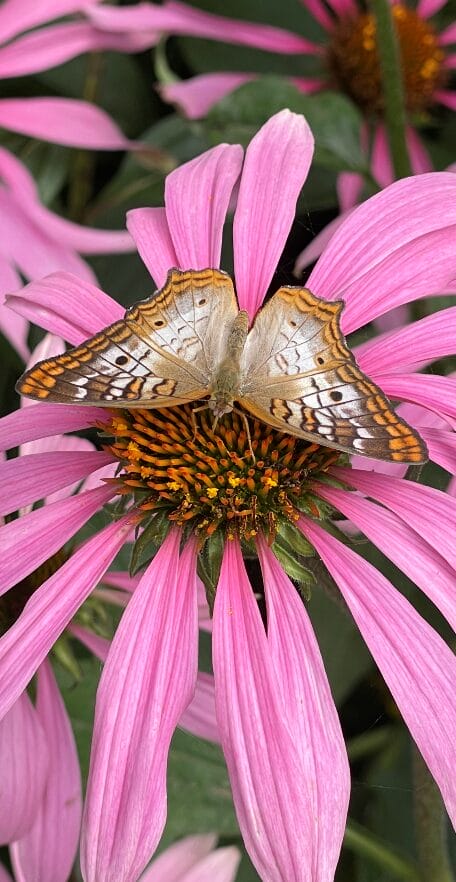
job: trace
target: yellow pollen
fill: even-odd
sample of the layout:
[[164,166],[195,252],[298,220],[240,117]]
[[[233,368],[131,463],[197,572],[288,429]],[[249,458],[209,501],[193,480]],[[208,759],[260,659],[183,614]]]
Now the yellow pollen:
[[[334,84],[344,91],[368,114],[382,114],[384,107],[382,84],[376,37],[376,21],[371,13],[363,13],[353,17],[346,17],[337,21],[327,53],[327,62]],[[401,3],[394,6],[392,12],[399,48],[407,110],[411,113],[419,113],[427,110],[433,104],[435,92],[445,86],[447,73],[443,65],[445,54],[438,41],[438,35],[431,24],[419,16],[416,11]]]
[[201,545],[218,530],[227,538],[237,537],[248,541],[261,531],[272,541],[281,520],[296,521],[300,510],[317,517],[311,486],[316,477],[340,459],[340,452],[281,433],[248,416],[252,448],[255,456],[253,461],[242,419],[236,413],[224,415],[213,430],[211,415],[206,411],[195,413],[190,404],[168,408],[107,413],[107,423],[99,426],[103,433],[112,436],[109,448],[121,466],[115,477],[122,506],[133,509],[153,529],[155,513],[159,514],[158,524],[170,522],[193,532]]

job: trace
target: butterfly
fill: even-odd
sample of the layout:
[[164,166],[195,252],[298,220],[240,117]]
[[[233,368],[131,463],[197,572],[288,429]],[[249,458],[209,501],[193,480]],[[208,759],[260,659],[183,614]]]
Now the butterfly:
[[254,417],[280,431],[345,452],[399,463],[421,463],[427,460],[427,450],[418,433],[396,414],[385,395],[359,368],[339,327],[344,302],[323,300],[302,287],[281,287],[259,312],[250,331],[247,313],[238,307],[232,281],[225,272],[210,268],[201,270],[170,269],[163,289],[129,309],[123,318],[58,357],[42,361],[21,376],[16,388],[21,394],[37,400],[58,403],[127,408],[163,408],[209,397],[203,407],[213,411],[215,423],[223,414],[236,410],[235,403]]

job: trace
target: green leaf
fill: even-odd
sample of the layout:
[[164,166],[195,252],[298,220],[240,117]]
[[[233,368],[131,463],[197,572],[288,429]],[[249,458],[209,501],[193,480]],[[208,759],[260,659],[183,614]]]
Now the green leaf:
[[336,93],[325,92],[312,96],[305,95],[284,79],[267,76],[255,81],[245,84],[218,103],[208,114],[207,123],[209,130],[218,140],[240,141],[246,145],[254,133],[274,114],[286,107],[305,116],[313,132],[316,144],[315,162],[337,171],[346,170],[368,172],[365,159],[361,151],[360,140],[361,117],[355,106],[344,96]]
[[282,565],[288,575],[293,581],[297,583],[301,594],[305,600],[309,600],[311,595],[311,588],[314,583],[314,579],[312,574],[300,561],[297,555],[286,546],[281,544],[280,540],[276,540],[272,547],[273,552]]
[[206,591],[206,596],[209,607],[212,612],[221,565],[224,545],[224,538],[221,531],[217,530],[205,543],[198,556],[198,574],[204,583]]
[[140,570],[150,563],[157,552],[160,546],[164,541],[171,525],[167,510],[158,510],[152,517],[150,521],[133,544],[129,572],[132,577]]

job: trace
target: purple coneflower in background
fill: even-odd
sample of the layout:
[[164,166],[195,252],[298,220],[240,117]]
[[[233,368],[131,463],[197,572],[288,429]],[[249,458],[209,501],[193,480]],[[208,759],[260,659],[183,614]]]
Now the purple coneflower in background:
[[[47,506],[5,526],[0,534],[1,591],[5,591],[57,551],[92,514],[124,490],[124,512],[86,542],[32,596],[20,617],[0,641],[0,711],[6,713],[144,513],[131,490],[135,480],[160,507],[162,534],[159,550],[140,578],[114,637],[99,686],[81,850],[84,882],[136,882],[159,841],[166,817],[166,761],[172,734],[194,694],[197,671],[197,603],[196,562],[203,540],[226,536],[213,614],[213,657],[217,719],[242,835],[262,880],[332,882],[344,831],[349,791],[348,764],[337,715],[316,641],[302,600],[268,545],[272,528],[293,523],[323,561],[339,587],[455,820],[456,809],[454,732],[456,720],[455,661],[449,647],[377,569],[331,533],[335,509],[364,534],[423,590],[453,626],[456,620],[455,499],[439,491],[407,481],[372,461],[350,468],[337,452],[293,438],[251,420],[251,437],[258,461],[252,466],[245,434],[236,414],[223,417],[214,433],[203,412],[196,438],[189,406],[139,412],[35,403],[0,421],[2,446],[98,424],[115,439],[108,446],[122,466],[116,481]],[[266,294],[294,218],[296,202],[312,159],[314,139],[304,118],[283,110],[258,131],[245,153],[239,145],[220,145],[171,173],[166,180],[165,208],[138,209],[129,214],[128,227],[158,287],[171,267],[219,267],[224,222],[234,186],[240,180],[234,222],[234,273],[239,304],[253,318]],[[448,173],[432,173],[398,181],[354,210],[339,228],[306,283],[312,292],[328,300],[343,299],[342,328],[347,335],[402,303],[455,287],[456,177]],[[453,351],[456,309],[451,308],[366,343],[357,351],[360,365],[394,400],[410,402],[438,418],[437,428],[420,427],[431,458],[455,474],[455,379],[418,371]],[[76,345],[122,315],[122,307],[91,284],[60,272],[20,290],[9,300],[14,309]],[[255,542],[262,570],[267,611],[266,628],[244,568],[242,545]],[[31,499],[43,496],[46,488],[29,470],[22,483]],[[184,513],[182,488],[191,507],[191,531]],[[66,478],[49,469],[54,491]],[[296,509],[286,495],[291,485],[300,500]],[[229,518],[237,504],[248,517]],[[234,500],[223,517],[223,497]]]

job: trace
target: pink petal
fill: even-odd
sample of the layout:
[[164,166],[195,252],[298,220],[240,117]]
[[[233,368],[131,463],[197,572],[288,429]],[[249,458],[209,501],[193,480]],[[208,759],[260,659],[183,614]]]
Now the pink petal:
[[337,177],[337,192],[340,211],[344,213],[352,209],[360,200],[364,184],[364,179],[362,175],[352,172],[342,172]]
[[77,253],[49,235],[45,225],[36,222],[26,211],[23,199],[5,190],[0,190],[0,211],[4,219],[2,230],[2,249],[4,254],[20,271],[27,278],[39,278],[44,274],[57,270],[67,270],[89,281],[96,280],[93,271]]
[[395,306],[440,290],[446,290],[454,279],[454,233],[451,226],[456,223],[456,178],[453,173],[438,172],[402,179],[369,199],[353,211],[337,231],[308,279],[308,287],[318,296],[322,296],[330,300],[344,299],[345,307],[342,317],[342,326],[346,333],[357,328]]
[[2,863],[1,865],[0,863],[0,882],[13,882],[12,878],[6,870]]
[[[376,128],[372,147],[371,168],[373,175],[382,188],[387,186],[393,182],[395,178],[392,165],[389,143],[384,125],[380,124]],[[406,141],[413,174],[419,174],[432,171],[432,164],[429,156],[417,133],[410,125],[406,127]]]
[[333,29],[335,23],[334,19],[329,13],[324,3],[320,0],[301,0],[303,6],[310,12],[313,17],[325,30],[330,31]]
[[36,510],[20,518],[10,522],[0,529],[0,594],[4,593],[58,551],[89,519],[97,511],[115,495],[115,489],[111,486],[105,486],[71,497]]
[[49,882],[61,882],[68,879],[77,850],[82,809],[81,779],[77,751],[70,722],[49,662],[45,661],[38,671],[38,679],[36,711],[43,727],[50,756],[49,771],[43,800],[32,828],[26,835],[15,842],[11,849],[11,857],[17,882],[30,882],[34,880],[45,880]]
[[456,22],[454,22],[441,32],[439,36],[439,41],[440,45],[450,45],[456,43]]
[[253,863],[261,877],[269,882],[302,882],[304,868],[312,867],[312,856],[316,833],[311,801],[312,785],[307,778],[284,712],[282,696],[278,689],[277,671],[252,589],[249,583],[238,543],[234,541],[226,543],[215,603],[213,630],[213,661],[216,686],[216,707],[222,745],[229,772],[235,807],[245,845]]
[[445,106],[453,110],[456,110],[456,93],[448,90],[439,90],[434,93],[434,97],[436,101],[438,101]]
[[454,735],[456,724],[456,659],[452,651],[403,596],[369,563],[311,521],[303,518],[300,523],[305,534],[315,547],[338,585],[420,751],[440,789],[450,816],[456,823],[456,789],[454,773],[456,754]]
[[235,276],[239,305],[253,317],[264,298],[283,249],[295,215],[297,198],[307,176],[313,153],[313,136],[307,123],[302,116],[284,110],[271,118],[257,133],[247,149],[239,191],[233,231]]
[[[427,408],[446,420],[456,428],[456,379],[436,375],[422,374],[390,374],[392,375],[383,374],[378,379],[379,384],[386,395],[393,399],[400,399],[415,403]],[[377,379],[374,374],[373,379]]]
[[319,485],[315,487],[320,497],[326,500],[347,517],[398,567],[430,598],[456,631],[456,573],[442,556],[426,541],[419,536],[408,524],[399,517],[382,507],[362,498],[356,494],[324,485]]
[[456,306],[432,314],[418,321],[362,344],[356,351],[357,362],[368,375],[376,375],[377,379],[381,375],[419,368],[425,364],[454,353],[456,334]]
[[456,528],[456,502],[453,498],[438,490],[394,477],[352,469],[335,468],[330,471],[349,485],[371,497],[394,512],[414,530],[456,570],[456,551],[453,539]]
[[6,42],[19,33],[46,22],[75,12],[82,11],[87,7],[87,0],[33,0],[33,2],[24,2],[24,0],[4,0],[0,9],[0,32],[2,42]]
[[430,459],[452,474],[456,474],[456,433],[439,429],[434,429],[422,426],[419,430],[420,434],[427,445]]
[[302,600],[262,537],[258,543],[258,547],[266,594],[269,644],[274,667],[278,675],[277,688],[282,698],[284,715],[287,719],[296,749],[300,751],[305,777],[308,784],[312,815],[318,822],[314,828],[312,861],[309,865],[309,878],[323,882],[333,882],[344,835],[350,791],[350,771],[342,732],[321,656],[313,630]]
[[433,169],[432,161],[426,148],[417,131],[411,126],[406,126],[406,139],[413,174],[419,174],[431,172]]
[[203,858],[192,868],[180,877],[180,882],[234,882],[239,864],[241,859],[241,855],[239,851],[234,845],[230,847],[220,848]]
[[206,116],[210,109],[222,99],[245,83],[257,78],[255,74],[233,73],[235,72],[221,73],[216,72],[198,75],[185,80],[160,86],[158,90],[164,101],[176,104],[188,119],[198,119]]
[[[102,662],[104,663],[108,655],[111,644],[111,641],[96,634],[77,624],[71,624],[68,629],[71,634],[75,637],[91,652]],[[97,593],[95,590],[94,595]]]
[[232,192],[241,170],[243,157],[243,151],[240,145],[220,144],[178,168],[168,175],[165,184],[165,200],[167,220],[178,260],[178,267],[200,269],[207,267],[219,267],[220,261],[223,228]]
[[15,411],[0,419],[0,450],[6,450],[35,439],[53,436],[56,432],[77,431],[94,425],[98,421],[106,419],[106,412],[100,408],[93,408],[37,403],[23,409]]
[[197,836],[187,837],[175,843],[156,858],[150,867],[141,878],[140,882],[181,882],[182,875],[199,863],[216,845],[217,839],[215,833]]
[[8,296],[8,305],[31,321],[60,336],[67,340],[73,345],[77,345],[113,322],[124,317],[125,311],[118,303],[92,284],[68,273],[56,272],[39,281],[29,283],[17,292]]
[[29,352],[27,343],[28,331],[28,324],[22,317],[17,315],[3,304],[3,295],[17,288],[21,285],[21,281],[20,277],[9,259],[0,254],[0,330],[19,354],[24,361],[28,360]]
[[35,591],[17,620],[0,640],[0,663],[2,674],[0,685],[0,719],[4,716],[26,686],[78,609],[99,581],[122,546],[131,527],[130,519],[124,518],[110,524],[77,549],[62,567]]
[[158,288],[162,287],[166,281],[167,274],[170,268],[178,266],[178,261],[172,240],[164,208],[141,208],[130,210],[127,214],[127,226],[138,250],[140,256],[155,281]]
[[[456,69],[456,54],[450,54],[452,55],[447,55],[443,63],[443,66],[447,69],[452,70]],[[448,171],[448,166],[447,169]]]
[[32,74],[51,69],[86,52],[113,50],[136,52],[148,47],[152,41],[143,34],[133,35],[120,35],[101,32],[92,25],[85,22],[73,22],[53,25],[22,36],[0,49],[0,78],[10,78]]
[[0,126],[7,129],[24,135],[67,146],[106,150],[127,150],[134,146],[123,134],[106,112],[87,102],[74,99],[36,97],[32,98],[5,98],[0,100]]
[[61,488],[80,480],[91,472],[112,461],[113,457],[109,453],[101,451],[54,451],[47,453],[39,453],[19,457],[0,464],[0,514],[8,514]]
[[26,833],[32,826],[38,813],[45,787],[49,763],[48,747],[42,726],[28,695],[24,692],[18,696],[8,712],[0,722],[0,768],[2,796],[0,814],[0,844],[7,844]]
[[313,43],[295,34],[272,26],[233,19],[205,12],[180,2],[166,2],[161,6],[156,6],[149,3],[139,3],[127,9],[122,9],[106,6],[89,9],[90,18],[99,26],[108,30],[124,32],[130,30],[170,33],[174,35],[188,35],[258,48],[277,53],[289,54],[314,53],[317,49]]
[[99,686],[81,845],[81,866],[85,882],[135,882],[146,865],[160,838],[166,818],[166,766],[170,740],[178,722],[194,691],[197,668],[197,635],[195,558],[193,545],[187,545],[179,562],[180,531],[171,532],[147,570],[129,602],[115,635]]
[[437,13],[442,7],[446,5],[447,0],[419,0],[416,11],[419,17],[423,18],[427,18]]
[[127,592],[132,593],[138,585],[140,581],[140,576],[131,577],[126,571],[115,571],[111,570],[106,573],[103,580],[103,584],[115,587]]
[[184,729],[196,736],[218,743],[220,742],[220,736],[217,725],[215,709],[215,690],[214,677],[210,674],[199,672],[197,677],[195,694],[192,700],[184,712],[179,722],[179,727]]
[[292,77],[288,79],[298,90],[304,94],[312,94],[323,90],[328,85],[324,79],[312,77]]

